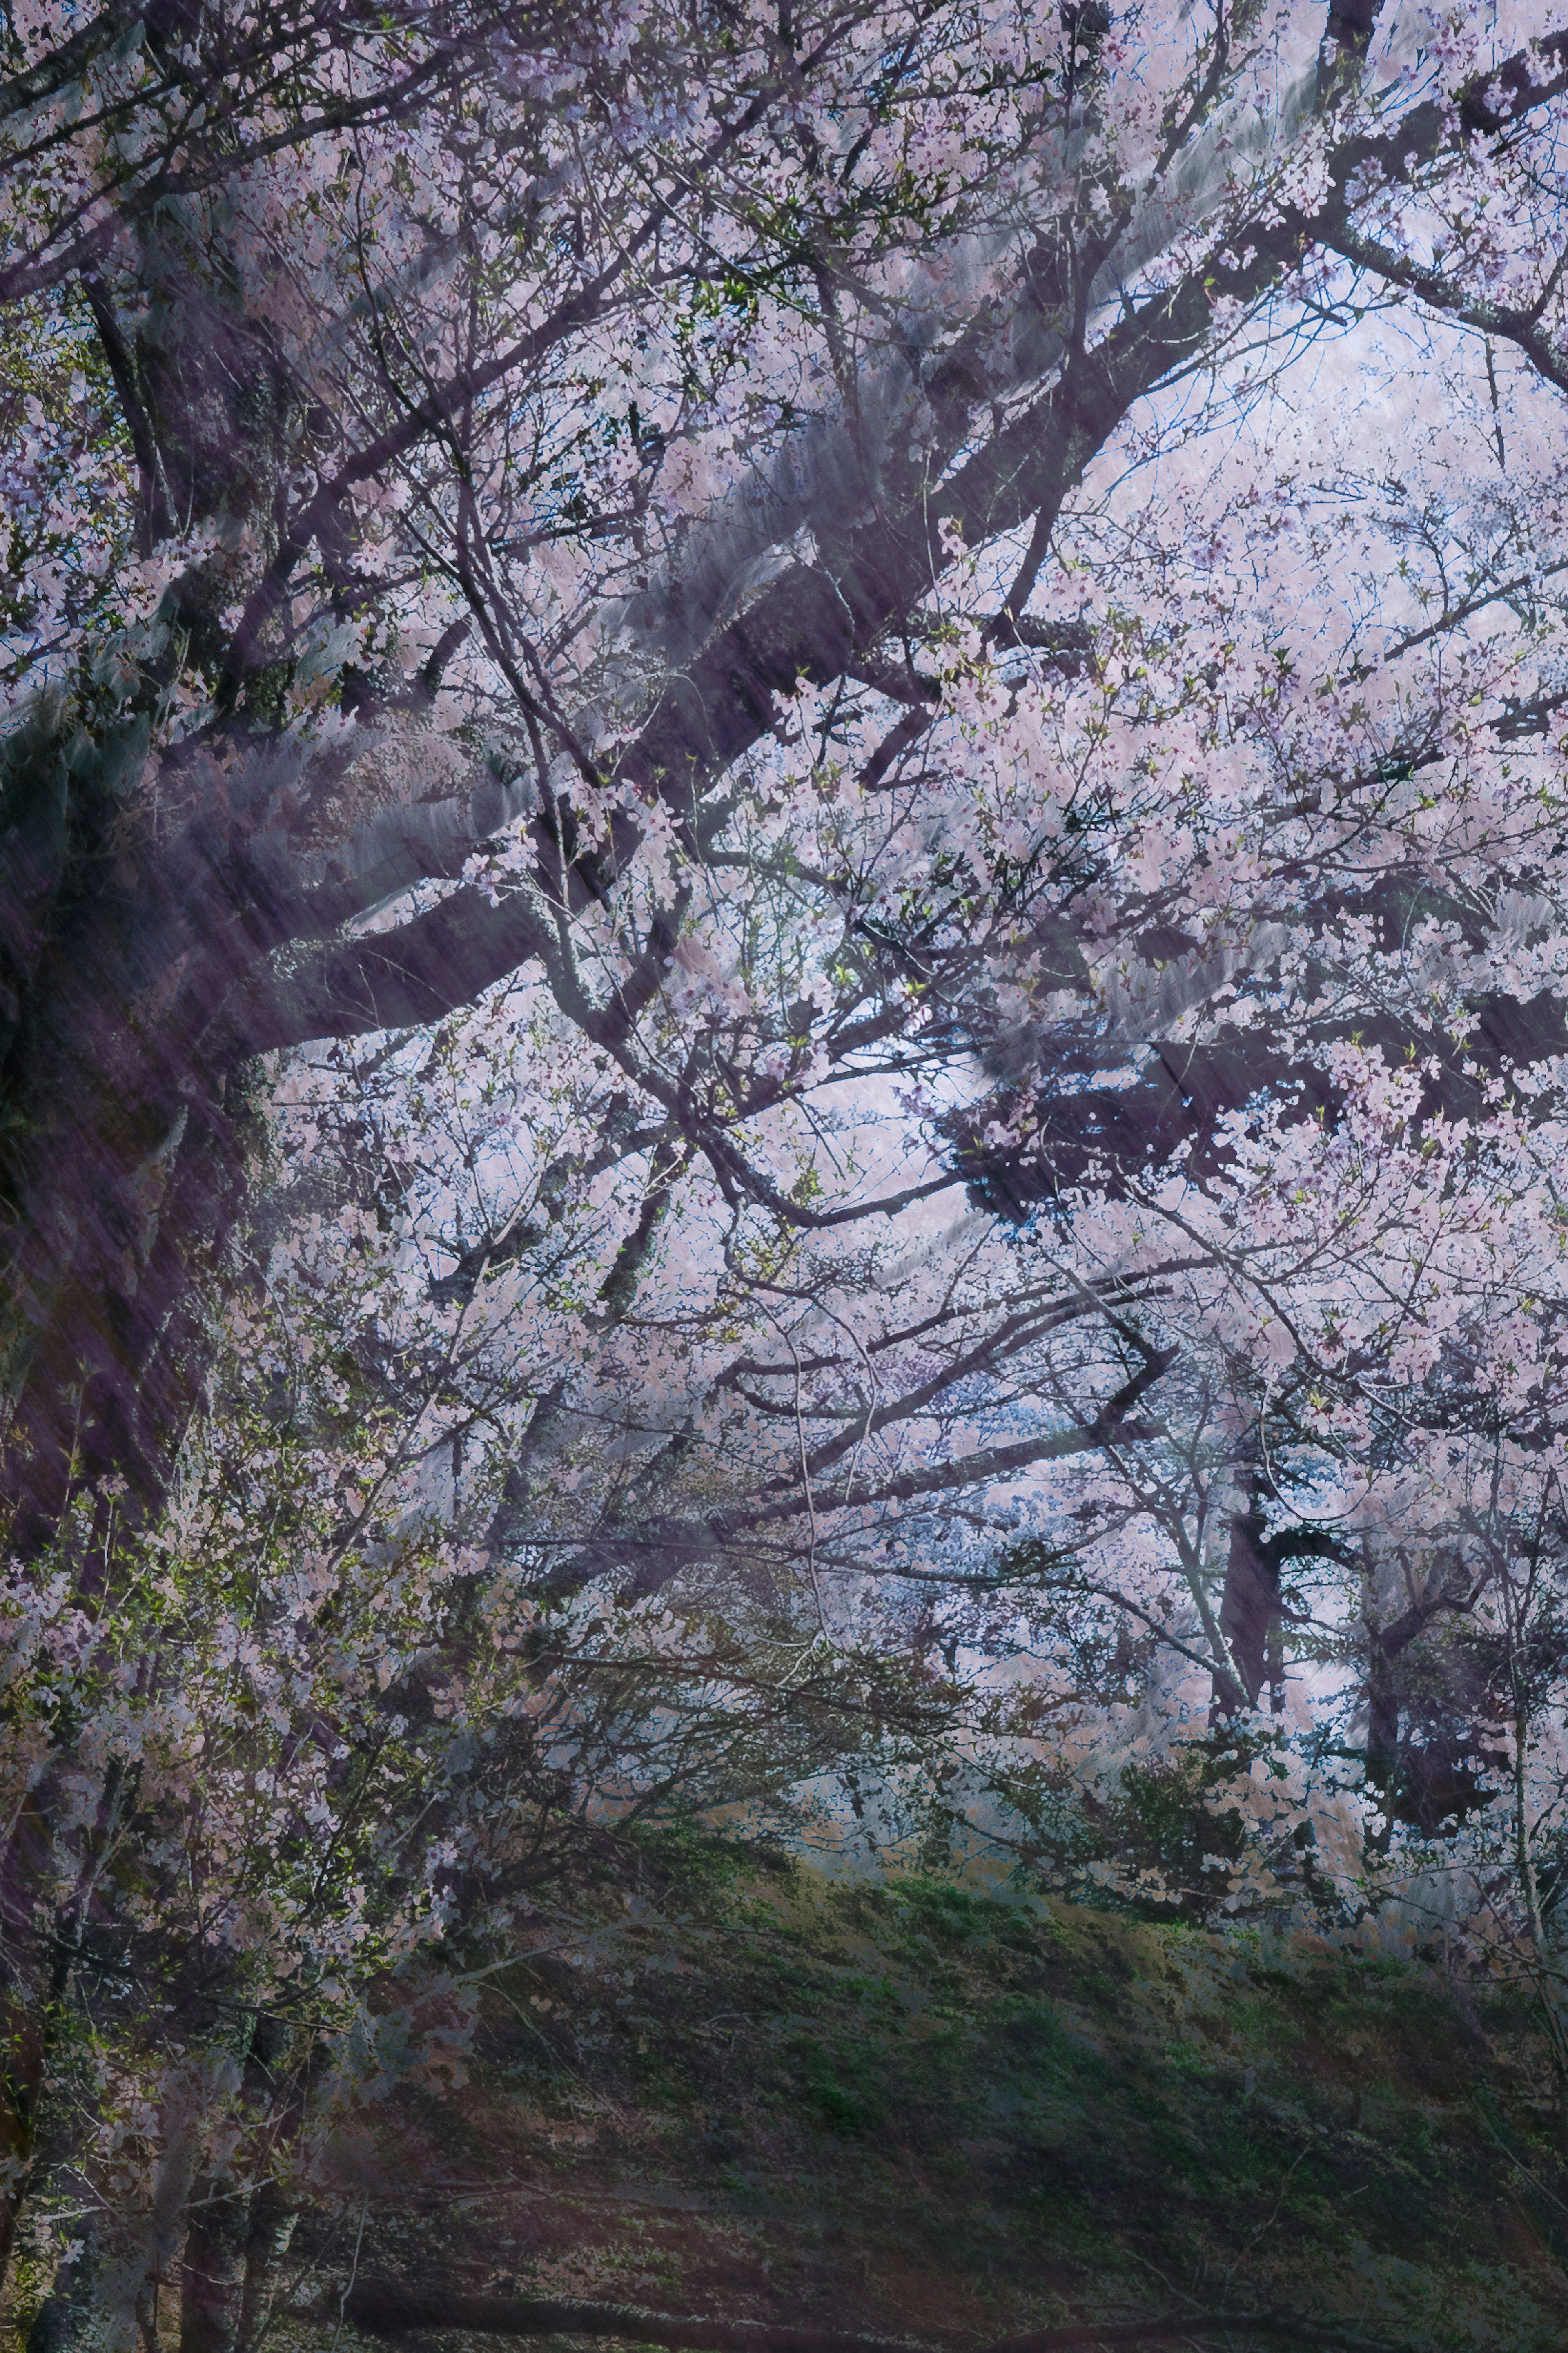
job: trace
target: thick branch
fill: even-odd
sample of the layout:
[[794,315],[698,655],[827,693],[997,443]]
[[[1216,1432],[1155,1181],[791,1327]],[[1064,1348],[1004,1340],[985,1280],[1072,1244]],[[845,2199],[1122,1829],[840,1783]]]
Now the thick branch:
[[1542,328],[1538,312],[1489,301],[1468,293],[1440,269],[1424,266],[1346,225],[1324,236],[1321,242],[1361,270],[1407,290],[1430,308],[1498,339],[1510,342],[1521,351],[1537,373],[1560,390],[1568,391],[1568,360]]
[[[1252,247],[1247,266],[1204,270],[1127,313],[1093,350],[1073,356],[1054,385],[910,510],[848,531],[826,566],[793,564],[671,681],[622,760],[619,773],[690,822],[710,784],[773,728],[779,699],[794,694],[799,681],[829,685],[856,662],[874,658],[889,630],[910,621],[948,565],[939,524],[955,516],[967,545],[983,545],[1031,518],[1048,526],[1088,465],[1136,402],[1201,352],[1212,331],[1211,287],[1231,300],[1256,301],[1309,249],[1351,236],[1349,190],[1358,175],[1377,170],[1402,181],[1441,152],[1450,136],[1443,109],[1424,101],[1379,139],[1358,135],[1333,151],[1330,195],[1315,213],[1279,209],[1269,225],[1234,226],[1230,243]],[[321,1025],[271,1039],[276,1044],[384,1027],[383,1002],[409,997],[436,1006],[427,1019],[455,1009],[513,968],[512,931],[485,920],[475,893],[366,944],[360,959],[349,949],[294,985],[294,1001]],[[375,448],[360,454],[338,480],[360,479],[416,439],[421,428],[411,414]],[[1562,75],[1516,92],[1510,120],[1568,83]],[[622,818],[612,854],[623,860],[636,846],[637,819]],[[488,381],[517,361],[511,353],[479,373]],[[1470,93],[1459,106],[1466,123],[1482,100]],[[1488,90],[1514,90],[1507,73],[1492,79]],[[1568,48],[1568,34],[1549,47],[1553,57]],[[309,538],[310,510],[295,527]]]

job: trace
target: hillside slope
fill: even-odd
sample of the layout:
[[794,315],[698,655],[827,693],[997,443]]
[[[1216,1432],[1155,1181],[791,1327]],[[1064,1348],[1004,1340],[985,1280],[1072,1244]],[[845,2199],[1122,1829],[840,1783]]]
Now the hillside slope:
[[[1110,1913],[998,1903],[935,1880],[834,1883],[802,1867],[748,1864],[690,1845],[658,1852],[639,1875],[600,1886],[566,1926],[540,1920],[539,1956],[495,1973],[467,2086],[446,2099],[404,2091],[363,2147],[363,2234],[351,2315],[384,2322],[400,2291],[428,2297],[574,2297],[976,2348],[1019,2331],[1188,2310],[1284,2308],[1360,2342],[1530,2353],[1568,2343],[1568,2148],[1545,2048],[1522,1994],[1363,1950],[1144,1924]],[[298,2296],[336,2315],[360,2215],[304,2231]],[[321,2332],[296,2319],[280,2329],[302,2348]]]

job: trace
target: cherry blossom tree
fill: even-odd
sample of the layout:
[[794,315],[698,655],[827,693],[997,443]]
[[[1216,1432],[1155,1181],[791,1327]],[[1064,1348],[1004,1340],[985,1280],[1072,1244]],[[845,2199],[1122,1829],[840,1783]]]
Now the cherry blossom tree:
[[[114,16],[17,76],[10,179],[26,217],[11,282],[56,402],[29,450],[13,673],[14,1050],[19,1299],[13,1438],[18,1537],[41,1540],[77,1478],[113,1468],[154,1496],[200,1354],[176,1304],[231,1219],[247,1147],[242,1073],[260,1049],[438,1018],[536,959],[614,1056],[694,913],[661,885],[660,849],[721,874],[739,766],[773,742],[776,698],[812,680],[881,734],[866,755],[879,809],[892,809],[940,683],[889,649],[920,624],[957,531],[972,547],[1030,528],[1003,618],[1020,622],[1064,496],[1136,404],[1215,347],[1216,304],[1240,317],[1332,236],[1352,242],[1423,169],[1435,189],[1552,107],[1549,46],[1479,81],[1480,59],[1401,37],[1363,88],[1356,28],[1181,24],[1136,73],[1113,26],[982,11],[976,49],[939,10],[892,37],[872,9],[805,25],[728,18],[718,79],[673,23],[607,19],[580,54],[552,17],[422,10],[369,26],[352,12]],[[817,1008],[832,1065],[903,1033],[911,988],[968,1036],[984,965],[952,948],[921,983],[859,886],[848,935],[867,1010],[851,1025]],[[573,919],[614,909],[616,999],[585,994],[548,910],[564,889]],[[767,1183],[710,1117],[688,1141],[735,1189],[766,1201]],[[511,820],[516,887],[445,887]],[[784,1005],[756,1029],[761,1087],[794,1084]],[[424,881],[436,901],[354,945],[345,928]],[[88,869],[89,802],[97,809],[101,923],[60,881]],[[1084,622],[1034,649],[1055,677],[1084,659]],[[158,1020],[101,1036],[149,987],[163,991]],[[148,552],[78,528],[84,497]],[[225,138],[196,136],[221,87]],[[90,1198],[67,1202],[58,1172],[76,1166]],[[106,472],[89,491],[83,427]],[[1545,329],[1515,323],[1539,364]]]
[[[409,2065],[457,2064],[469,1935],[521,1918],[570,1818],[608,1827],[668,1801],[767,1802],[820,1772],[989,1776],[1030,1853],[1028,1777],[1089,1705],[1131,1703],[1153,1657],[1185,1661],[1237,1755],[1308,1669],[1340,1679],[1318,1725],[1363,1777],[1373,1822],[1440,1835],[1507,1758],[1525,1914],[1545,1934],[1533,1855],[1561,1518],[1563,871],[1561,12],[1057,7],[994,0],[606,7],[186,0],[73,19],[15,5],[1,103],[9,509],[0,765],[9,1689],[12,2218],[94,2215],[44,2310],[122,2345],[188,2229],[195,2340],[248,2351],[288,2204],[324,2161],[301,2121],[396,2072],[364,1989],[396,1987]],[[86,1977],[112,2028],[85,2058],[63,2030]]]

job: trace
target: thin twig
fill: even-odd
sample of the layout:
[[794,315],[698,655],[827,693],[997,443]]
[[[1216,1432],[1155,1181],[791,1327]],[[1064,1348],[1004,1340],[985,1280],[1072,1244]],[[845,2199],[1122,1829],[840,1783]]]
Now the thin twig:
[[362,2200],[362,2209],[349,2279],[339,2298],[339,2310],[329,2353],[335,2353],[342,2327],[349,2299],[354,2287],[368,2210],[368,2192]]

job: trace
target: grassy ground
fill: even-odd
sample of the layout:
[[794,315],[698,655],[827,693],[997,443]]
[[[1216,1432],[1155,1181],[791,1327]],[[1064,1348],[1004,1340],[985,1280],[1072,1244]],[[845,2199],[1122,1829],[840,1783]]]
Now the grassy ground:
[[[1539,2353],[1568,2344],[1568,2151],[1543,2047],[1521,1995],[1457,1985],[1443,1968],[1299,1942],[1216,1936],[1085,1910],[1005,1905],[932,1880],[847,1884],[691,1848],[667,1852],[543,1937],[557,1949],[495,1976],[468,2084],[456,2097],[403,2096],[395,2136],[370,2167],[360,2274],[504,2295],[574,2295],[725,2317],[811,2323],[969,2347],[1025,2328],[1199,2305],[1281,2305],[1412,2347]],[[319,2283],[346,2272],[355,2217],[307,2231],[302,2251]]]

